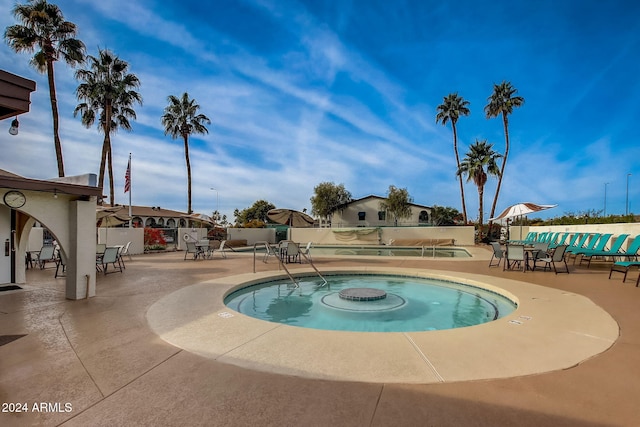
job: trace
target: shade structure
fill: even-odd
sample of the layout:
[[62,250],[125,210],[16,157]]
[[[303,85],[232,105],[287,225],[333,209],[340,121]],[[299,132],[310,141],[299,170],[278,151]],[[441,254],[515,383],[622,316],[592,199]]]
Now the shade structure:
[[204,225],[215,226],[216,222],[209,216],[205,214],[197,213],[192,213],[194,214],[186,215],[181,215],[181,218],[184,218],[190,221],[191,221],[201,224],[199,225]]
[[308,227],[312,227],[314,223],[313,218],[306,214],[302,212],[290,209],[273,209],[267,212],[267,216],[270,220],[280,224],[284,224],[293,227],[301,228]]
[[557,204],[551,205],[541,205],[533,203],[527,202],[515,204],[506,208],[501,214],[489,220],[494,221],[524,216],[533,213],[548,209],[553,208],[557,206]]

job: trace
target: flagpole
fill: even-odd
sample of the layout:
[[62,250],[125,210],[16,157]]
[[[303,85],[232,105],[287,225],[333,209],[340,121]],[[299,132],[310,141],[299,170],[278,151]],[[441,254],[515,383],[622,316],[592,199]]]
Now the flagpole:
[[[132,228],[132,192],[130,187],[129,192],[129,218],[130,216],[129,223],[129,228]],[[129,155],[129,170],[130,178],[129,178],[131,181],[131,170],[130,172],[131,164],[131,152]]]

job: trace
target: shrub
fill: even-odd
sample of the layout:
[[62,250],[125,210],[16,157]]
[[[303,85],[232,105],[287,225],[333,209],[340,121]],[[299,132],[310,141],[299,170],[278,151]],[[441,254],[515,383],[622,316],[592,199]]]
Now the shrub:
[[162,230],[158,229],[150,228],[146,227],[144,230],[144,242],[145,250],[162,250],[166,249],[166,241]]

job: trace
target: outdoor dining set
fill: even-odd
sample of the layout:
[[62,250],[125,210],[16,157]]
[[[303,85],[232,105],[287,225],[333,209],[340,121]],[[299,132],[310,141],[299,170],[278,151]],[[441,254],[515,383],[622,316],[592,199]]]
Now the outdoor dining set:
[[[569,266],[567,261],[573,260],[573,265],[590,267],[593,260],[599,260],[612,263],[609,276],[614,272],[624,273],[624,282],[630,269],[634,267],[640,267],[640,263],[638,259],[640,247],[640,235],[630,239],[628,234],[621,234],[614,237],[612,233],[587,233],[531,232],[522,240],[508,240],[504,247],[498,242],[491,242],[493,253],[488,267],[498,267],[502,261],[503,270],[509,270],[518,269],[524,271],[534,271],[539,267],[544,271],[553,269],[555,273],[569,273]],[[636,286],[640,285],[640,274],[637,280]],[[625,249],[625,242],[629,242]]]

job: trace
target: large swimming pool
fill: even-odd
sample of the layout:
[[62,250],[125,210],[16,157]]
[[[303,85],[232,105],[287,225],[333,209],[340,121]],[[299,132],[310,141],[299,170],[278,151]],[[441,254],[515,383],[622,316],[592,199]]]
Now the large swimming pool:
[[[470,258],[471,254],[463,248],[445,247],[416,247],[372,246],[360,245],[362,246],[350,245],[313,245],[310,251],[311,256],[393,256],[416,257],[455,258]],[[253,252],[254,248],[242,248],[235,251],[248,252]],[[260,253],[264,253],[265,249],[259,247],[255,250]]]
[[[237,290],[225,298],[225,304],[230,308],[243,314],[262,320],[315,329],[367,332],[400,332],[441,330],[471,326],[489,322],[508,315],[515,310],[516,304],[504,296],[488,290],[460,283],[434,279],[406,276],[361,274],[329,275],[325,286],[319,277],[299,277],[299,287],[295,287],[290,280],[269,281]],[[369,297],[349,297],[349,291],[360,290]]]

